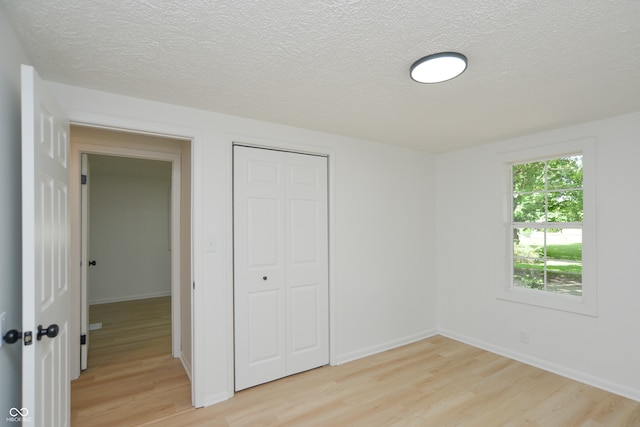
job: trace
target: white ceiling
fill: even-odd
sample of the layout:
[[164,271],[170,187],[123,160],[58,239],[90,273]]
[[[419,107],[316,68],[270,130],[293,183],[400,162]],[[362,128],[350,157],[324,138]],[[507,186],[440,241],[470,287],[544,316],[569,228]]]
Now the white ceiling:
[[[151,0],[4,0],[0,5],[9,16],[26,51],[43,78],[57,82],[371,140],[412,147],[438,153],[629,112],[640,111],[640,1],[636,0],[431,0],[368,1],[364,0],[193,0],[189,1]],[[456,50],[469,57],[469,67],[463,76],[442,84],[426,85],[413,82],[408,75],[410,64],[429,53]]]

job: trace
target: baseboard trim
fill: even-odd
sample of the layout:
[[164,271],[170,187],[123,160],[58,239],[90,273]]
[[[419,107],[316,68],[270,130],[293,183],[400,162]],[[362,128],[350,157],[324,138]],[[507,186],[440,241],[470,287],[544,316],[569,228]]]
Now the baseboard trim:
[[221,393],[214,394],[210,396],[205,397],[203,400],[203,407],[205,407],[213,405],[230,399],[233,396],[229,396],[226,392],[219,392]]
[[89,301],[89,305],[95,305],[119,302],[129,301],[162,297],[173,295],[169,289],[169,291],[161,292],[146,294],[133,295],[120,297],[107,298]]
[[436,329],[432,329],[416,334],[407,336],[399,339],[386,342],[379,345],[373,346],[356,351],[337,356],[337,364],[339,365],[389,350],[416,342],[439,334]]
[[640,390],[635,389],[619,384],[607,381],[589,374],[537,358],[480,340],[473,338],[445,329],[439,329],[438,334],[451,339],[515,360],[553,373],[609,392],[640,402]]
[[190,381],[191,383],[192,381],[192,372],[191,365],[187,359],[182,351],[181,350],[179,357],[179,359]]

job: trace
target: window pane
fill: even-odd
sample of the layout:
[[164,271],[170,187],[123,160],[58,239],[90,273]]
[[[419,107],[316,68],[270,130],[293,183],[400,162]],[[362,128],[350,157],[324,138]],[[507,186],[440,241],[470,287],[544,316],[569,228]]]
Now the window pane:
[[548,230],[547,235],[547,257],[551,260],[560,260],[581,262],[582,258],[582,229],[563,229],[558,231]]
[[533,193],[529,194],[523,194],[515,195],[513,201],[513,218],[514,222],[538,222],[545,221],[545,197],[544,193]]
[[558,189],[582,188],[583,177],[582,170],[582,155],[556,159],[548,161],[547,172],[547,180],[549,190]]
[[548,196],[548,222],[583,222],[583,194],[582,190],[576,190],[574,191],[558,191],[550,192]]
[[563,294],[581,296],[582,294],[582,263],[575,263],[560,265],[555,265],[551,261],[548,266],[547,275],[547,279],[548,283],[547,288],[548,291]]
[[513,254],[515,257],[536,258],[542,258],[544,255],[544,231],[541,229],[515,228],[513,233],[514,245]]
[[548,231],[547,236],[547,289],[552,292],[573,295],[582,295],[582,229],[564,229],[559,231]]
[[535,162],[531,163],[512,165],[512,170],[513,192],[526,192],[540,190],[544,190],[545,186],[544,181],[544,168],[545,162]]
[[519,287],[544,290],[544,261],[540,260],[534,260],[518,258],[514,258],[514,272],[513,285]]

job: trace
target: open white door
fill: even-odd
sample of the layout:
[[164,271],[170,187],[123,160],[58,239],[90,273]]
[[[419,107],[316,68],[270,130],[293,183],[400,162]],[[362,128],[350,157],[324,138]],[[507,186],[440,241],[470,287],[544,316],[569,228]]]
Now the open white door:
[[22,84],[22,202],[23,322],[22,381],[23,425],[46,426],[70,426],[70,382],[68,349],[70,309],[69,284],[69,214],[68,209],[69,165],[69,127],[68,122],[54,101],[44,91],[44,85],[32,67],[23,65],[21,70]]
[[89,336],[89,316],[88,293],[88,280],[90,263],[89,258],[89,162],[88,155],[83,153],[81,156],[81,264],[80,317],[81,340],[80,353],[80,366],[81,370],[86,370],[88,366]]

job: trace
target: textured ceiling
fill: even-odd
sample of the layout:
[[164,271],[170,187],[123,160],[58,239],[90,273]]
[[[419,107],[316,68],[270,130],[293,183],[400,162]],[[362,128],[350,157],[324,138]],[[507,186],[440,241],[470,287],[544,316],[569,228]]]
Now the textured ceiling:
[[[143,0],[2,0],[0,12],[8,14],[25,49],[42,77],[52,81],[387,143],[408,146],[439,153],[524,134],[640,110],[640,0],[544,0],[532,1],[520,0],[402,0],[394,1],[336,0],[216,0],[165,1]],[[469,57],[469,67],[463,76],[437,86],[414,83],[407,74],[412,63],[426,54],[453,49]]]

